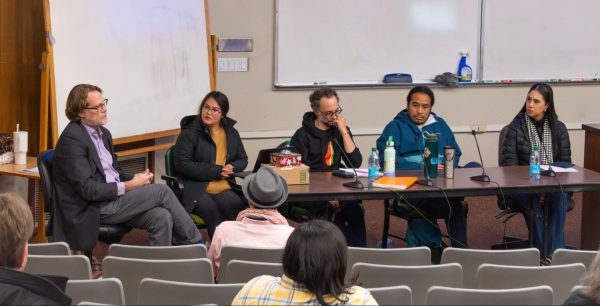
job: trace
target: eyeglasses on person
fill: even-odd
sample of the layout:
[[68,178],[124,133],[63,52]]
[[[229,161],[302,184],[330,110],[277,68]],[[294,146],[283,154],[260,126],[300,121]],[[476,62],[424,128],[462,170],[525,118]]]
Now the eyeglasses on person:
[[222,114],[222,110],[216,107],[212,107],[207,104],[205,104],[202,108],[202,110],[208,113]]
[[92,107],[87,107],[83,109],[93,110],[100,111],[98,110],[103,110],[107,109],[108,103],[108,99],[104,99],[102,103],[96,106]]
[[330,117],[337,116],[341,114],[343,110],[339,105],[338,107],[335,111],[323,112],[320,110],[318,110],[322,115],[326,117]]

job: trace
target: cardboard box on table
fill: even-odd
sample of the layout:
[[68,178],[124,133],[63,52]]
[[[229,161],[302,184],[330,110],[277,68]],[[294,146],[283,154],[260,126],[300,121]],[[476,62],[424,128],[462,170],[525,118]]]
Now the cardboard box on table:
[[309,167],[303,164],[299,166],[291,167],[278,167],[267,164],[263,164],[262,167],[268,167],[274,170],[278,175],[282,176],[288,185],[309,184],[310,180],[310,172]]

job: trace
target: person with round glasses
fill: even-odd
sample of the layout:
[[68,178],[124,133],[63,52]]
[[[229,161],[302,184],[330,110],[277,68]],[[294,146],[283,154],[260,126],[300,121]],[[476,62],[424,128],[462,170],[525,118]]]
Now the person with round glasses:
[[[302,156],[303,163],[309,166],[311,172],[328,172],[344,167],[359,167],[362,163],[362,156],[360,150],[355,144],[345,118],[342,114],[342,110],[337,92],[333,89],[328,87],[323,87],[315,90],[309,98],[312,111],[306,112],[303,117],[302,126],[296,131],[291,140],[291,144]],[[358,247],[366,247],[366,230],[364,216],[364,211],[359,201],[352,200],[342,201],[333,200],[329,201],[298,202],[292,205],[297,205],[309,211],[313,217],[333,220],[343,232],[346,237],[348,245]],[[342,149],[346,155],[342,154]]]
[[248,158],[238,131],[234,127],[236,121],[227,116],[229,109],[229,100],[224,93],[217,91],[211,91],[203,99],[198,110],[198,114],[184,117],[181,121],[181,132],[177,139],[174,152],[175,168],[178,175],[183,181],[184,187],[182,203],[189,214],[193,213],[203,218],[206,223],[208,234],[212,238],[216,227],[222,222],[228,220],[235,220],[239,212],[247,208],[240,186],[235,182],[234,173],[244,170],[248,163]]

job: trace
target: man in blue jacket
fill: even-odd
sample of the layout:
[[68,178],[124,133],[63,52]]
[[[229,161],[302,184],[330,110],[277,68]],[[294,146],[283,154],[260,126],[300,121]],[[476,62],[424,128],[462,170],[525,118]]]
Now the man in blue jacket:
[[[396,115],[394,119],[386,125],[381,136],[377,140],[377,146],[381,156],[380,159],[383,163],[383,154],[388,138],[392,136],[396,152],[396,170],[423,169],[423,159],[421,155],[424,150],[424,141],[425,135],[434,133],[438,135],[438,152],[442,155],[444,146],[451,146],[455,148],[454,166],[457,167],[461,152],[453,134],[446,122],[440,117],[431,112],[434,102],[434,93],[426,86],[417,86],[411,89],[407,97],[407,107]],[[431,199],[416,199],[410,200],[410,204],[429,214],[450,217],[445,218],[449,234],[452,239],[452,245],[456,247],[467,247],[466,213],[461,202],[463,198],[436,198]],[[416,237],[416,244],[439,248],[442,246],[439,241],[432,241],[431,237],[439,237],[439,230],[435,217],[428,220],[410,221],[409,228]],[[434,233],[431,236],[425,233]]]

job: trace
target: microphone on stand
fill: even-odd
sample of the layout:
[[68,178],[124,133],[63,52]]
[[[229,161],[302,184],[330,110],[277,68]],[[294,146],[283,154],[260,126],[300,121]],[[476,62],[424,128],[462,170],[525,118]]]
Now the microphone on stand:
[[555,177],[556,176],[556,172],[552,169],[551,164],[548,164],[548,170],[544,170],[540,171],[540,175],[545,176],[551,177]]
[[415,139],[416,144],[422,158],[424,166],[424,172],[425,176],[421,178],[419,178],[416,182],[417,184],[425,186],[433,186],[433,182],[430,177],[428,172],[429,166],[427,159],[424,154],[424,151],[420,149],[419,142],[419,136],[416,136]]
[[342,185],[346,187],[358,189],[364,189],[364,185],[363,184],[359,179],[359,177],[355,167],[352,163],[350,159],[345,152],[343,147],[341,146],[336,138],[331,139],[341,150],[342,155],[345,157],[348,162],[348,163],[352,168],[354,172],[355,176],[354,177],[354,181],[348,182],[344,182]]
[[471,130],[472,134],[474,137],[476,143],[477,149],[481,163],[482,173],[481,175],[471,176],[470,179],[475,181],[486,182],[490,182],[490,177],[486,174],[480,149],[476,135],[476,130]]
[[540,174],[543,176],[554,177],[556,176],[556,172],[552,169],[550,163],[548,166],[548,170],[544,170],[540,171]]

